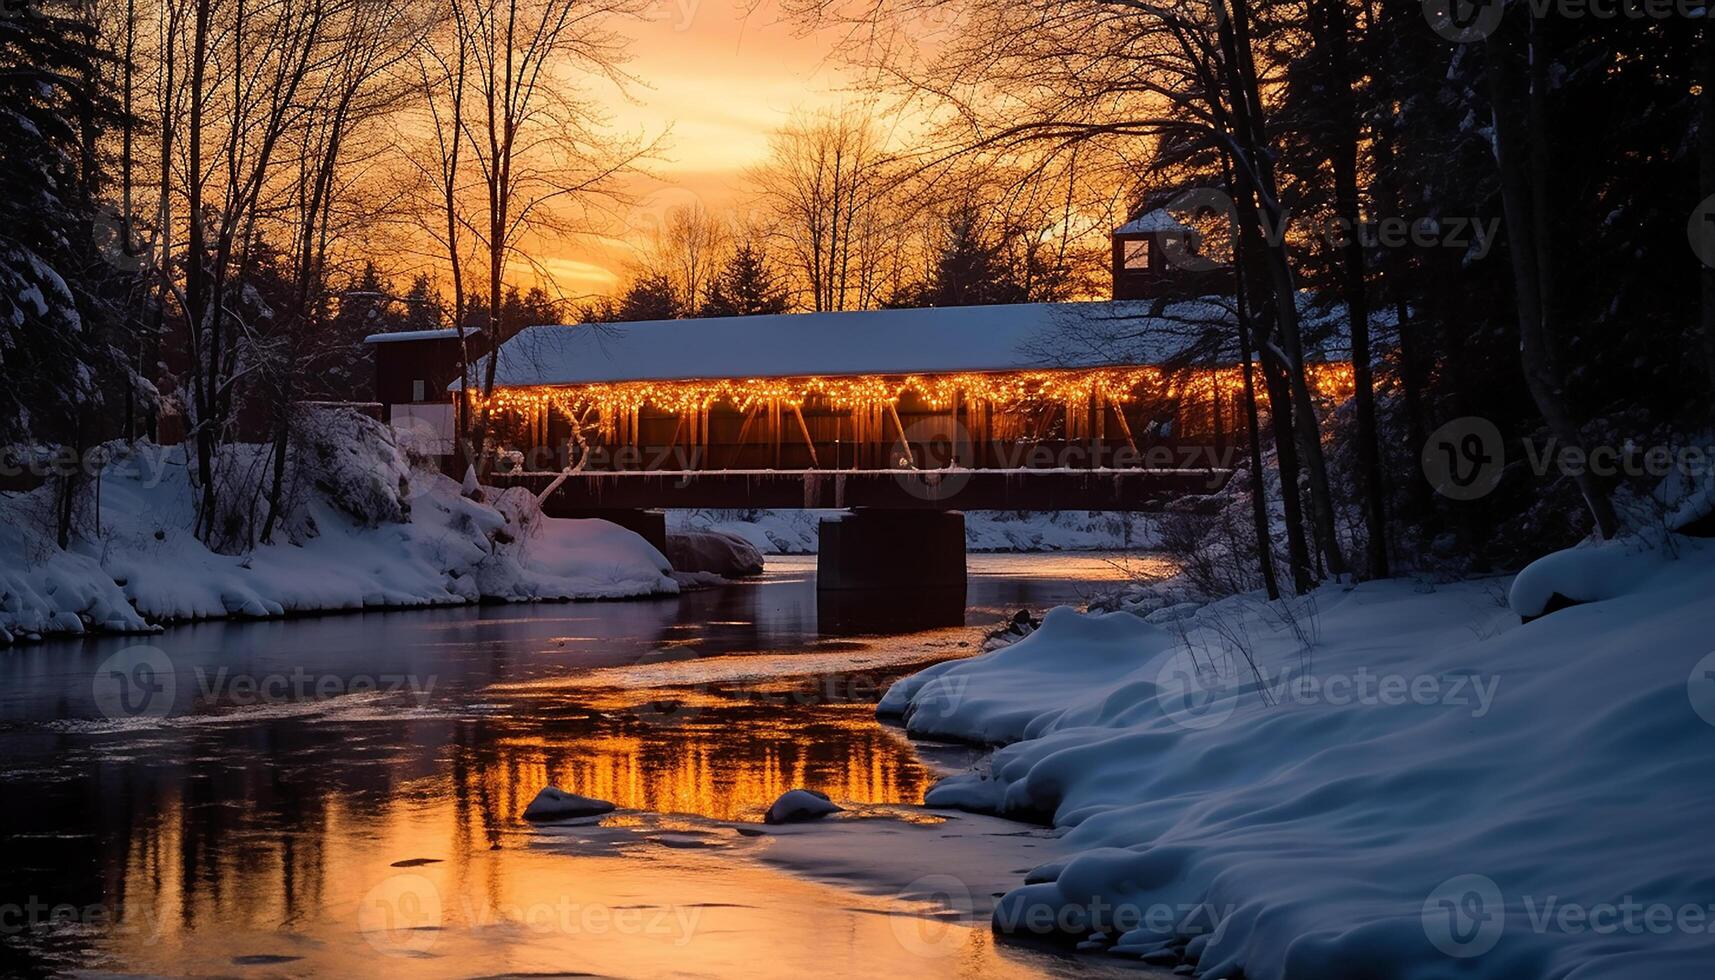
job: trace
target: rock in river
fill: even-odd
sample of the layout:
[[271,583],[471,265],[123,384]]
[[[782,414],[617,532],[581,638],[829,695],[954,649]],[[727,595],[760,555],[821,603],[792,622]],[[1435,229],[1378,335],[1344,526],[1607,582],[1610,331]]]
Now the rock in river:
[[778,798],[765,814],[765,824],[779,824],[805,821],[819,818],[834,812],[840,812],[842,808],[832,803],[824,793],[813,790],[797,788],[788,791]]
[[523,818],[527,820],[540,821],[566,819],[601,814],[613,811],[615,807],[613,803],[566,792],[550,785],[541,790],[524,811]]
[[763,557],[760,551],[748,541],[734,534],[711,530],[685,530],[669,534],[667,540],[667,556],[676,572],[709,572],[728,578],[759,576],[763,570]]

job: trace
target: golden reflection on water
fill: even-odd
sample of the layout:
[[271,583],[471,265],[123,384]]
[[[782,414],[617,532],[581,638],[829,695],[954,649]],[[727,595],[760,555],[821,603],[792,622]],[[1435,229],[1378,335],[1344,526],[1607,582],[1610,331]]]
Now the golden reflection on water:
[[[497,956],[518,971],[603,967],[627,976],[652,966],[682,968],[687,943],[731,973],[772,941],[779,956],[804,958],[809,947],[793,906],[817,886],[740,868],[717,854],[687,855],[669,869],[637,866],[636,857],[572,858],[529,854],[538,833],[517,816],[544,784],[610,800],[623,809],[753,821],[782,791],[810,785],[847,804],[917,803],[933,778],[903,739],[876,724],[870,703],[808,703],[804,689],[776,681],[735,700],[729,692],[671,692],[682,701],[668,722],[648,714],[659,690],[585,691],[559,718],[539,704],[510,704],[496,718],[404,723],[403,731],[351,725],[256,747],[271,765],[249,765],[178,746],[192,762],[179,777],[151,782],[148,823],[102,842],[124,850],[102,892],[118,898],[126,920],[104,938],[129,967],[180,973],[226,969],[231,956],[300,956],[317,970],[374,972],[390,965],[364,937],[359,918],[383,892],[389,917],[433,908],[433,934],[390,933],[380,950],[417,974],[496,973],[486,963]],[[591,936],[575,928],[533,929],[522,918],[567,906],[706,908],[695,935],[678,937]],[[861,949],[862,962],[917,957],[888,938],[917,925],[889,922],[896,911],[882,902],[873,917],[846,913],[829,921],[836,930],[859,925],[880,948]],[[704,835],[715,848],[739,841],[733,830],[621,811],[601,823]],[[987,969],[1002,968],[981,929],[959,926],[951,934]],[[442,765],[381,753],[367,764],[358,761],[374,743],[432,749]],[[719,935],[708,924],[729,918],[747,937]],[[342,783],[316,778],[337,762],[348,767]],[[411,910],[398,908],[400,882],[410,883]],[[280,758],[295,758],[300,768],[281,773]],[[192,741],[212,736],[194,729],[176,736]],[[822,895],[815,900],[832,910],[841,904]],[[786,713],[778,698],[798,698]]]
[[[682,970],[721,974],[818,970],[824,958],[877,975],[1009,972],[982,925],[956,927],[959,955],[925,964],[902,951],[888,903],[752,867],[720,849],[754,845],[708,820],[755,820],[781,792],[799,785],[820,790],[843,804],[883,808],[920,803],[934,776],[902,736],[874,721],[875,686],[856,691],[828,682],[861,663],[896,677],[932,661],[976,652],[958,645],[965,632],[916,635],[912,662],[895,658],[905,639],[874,644],[800,636],[790,648],[741,637],[775,659],[735,654],[731,637],[688,687],[624,687],[645,672],[623,641],[689,656],[698,630],[641,606],[612,606],[613,637],[577,617],[457,618],[458,639],[434,617],[378,621],[367,634],[345,624],[209,629],[216,639],[291,632],[286,663],[325,647],[329,663],[348,653],[372,671],[371,646],[416,657],[385,666],[443,674],[453,694],[361,712],[362,717],[273,717],[74,737],[24,728],[3,732],[13,765],[3,786],[14,805],[1,819],[9,894],[43,897],[110,917],[26,951],[25,963],[178,974],[239,972],[277,956],[283,973],[473,975],[578,970],[626,976]],[[509,924],[509,911],[568,901],[617,908],[662,905],[708,908],[694,943],[562,930],[544,935]],[[612,801],[623,810],[602,823],[638,827],[643,842],[621,855],[549,854],[536,845],[557,832],[529,827],[518,815],[546,784]],[[358,924],[374,893],[403,878],[431,883],[439,924],[424,955],[385,960]],[[972,576],[995,575],[983,608],[1040,607],[1035,594],[1005,578],[1016,558],[972,556]],[[1032,567],[1093,583],[1123,577],[1118,565],[1088,556],[1041,556]],[[703,617],[703,636],[776,617],[786,596]],[[824,670],[812,678],[738,680],[720,670],[735,666],[771,674]],[[57,665],[37,682],[53,697]],[[662,837],[673,828],[702,851]],[[13,962],[0,943],[0,975]]]
[[804,705],[793,700],[790,712],[769,709],[790,699],[786,692],[748,691],[763,701],[736,707],[720,694],[672,691],[671,700],[648,701],[655,691],[581,691],[582,704],[605,717],[581,733],[529,730],[501,735],[493,745],[501,758],[481,769],[489,796],[527,800],[546,785],[610,801],[622,808],[693,814],[720,820],[756,820],[779,795],[795,787],[815,788],[838,801],[865,804],[919,803],[933,778],[904,739],[876,725],[872,705],[859,703]]

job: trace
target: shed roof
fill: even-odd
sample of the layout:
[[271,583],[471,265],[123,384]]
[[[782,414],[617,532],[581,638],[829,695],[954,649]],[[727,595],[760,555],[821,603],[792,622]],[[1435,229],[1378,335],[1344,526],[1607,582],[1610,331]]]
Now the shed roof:
[[[453,328],[388,332],[372,334],[365,337],[363,343],[367,344],[456,339],[459,335],[459,331]],[[481,331],[474,328],[465,330],[466,337],[477,335]]]
[[1184,231],[1189,229],[1164,209],[1157,208],[1140,214],[1113,230],[1113,234],[1128,234],[1151,233],[1166,231]]

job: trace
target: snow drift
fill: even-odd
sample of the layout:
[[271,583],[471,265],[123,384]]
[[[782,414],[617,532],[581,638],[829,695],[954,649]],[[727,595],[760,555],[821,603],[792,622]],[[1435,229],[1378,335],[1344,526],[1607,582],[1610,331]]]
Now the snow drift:
[[[98,629],[142,632],[155,624],[229,616],[268,617],[304,612],[461,604],[482,600],[515,601],[624,598],[677,592],[667,559],[640,536],[605,521],[545,517],[529,494],[517,487],[477,501],[447,476],[411,466],[387,427],[352,412],[323,410],[307,428],[317,434],[295,449],[290,482],[294,489],[275,541],[235,555],[213,552],[193,532],[195,499],[182,451],[145,444],[117,452],[100,479],[100,507],[66,551],[36,529],[48,488],[0,503],[0,640]],[[258,454],[266,447],[234,446],[234,455]]]
[[1193,965],[1198,976],[1361,978],[1709,976],[1715,959],[1715,841],[1706,830],[1715,805],[1715,602],[1715,545],[1678,538],[1672,556],[1616,544],[1566,551],[1519,579],[1513,596],[1527,615],[1552,591],[1585,601],[1521,626],[1494,580],[1434,588],[1395,580],[1320,592],[1292,610],[1242,597],[1216,603],[1164,629],[1122,615],[1088,616],[1057,609],[1037,632],[994,654],[935,666],[898,684],[880,705],[915,734],[1009,742],[982,769],[945,779],[927,796],[930,804],[1051,819],[1078,854],[1034,871],[995,908],[996,930],[1062,939],[1163,965]]

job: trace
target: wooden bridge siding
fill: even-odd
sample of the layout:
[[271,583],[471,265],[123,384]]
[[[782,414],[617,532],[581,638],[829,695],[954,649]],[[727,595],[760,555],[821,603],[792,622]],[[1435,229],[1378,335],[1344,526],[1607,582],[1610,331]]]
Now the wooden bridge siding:
[[[809,403],[801,411],[815,448],[813,455],[789,406],[781,406],[777,420],[769,405],[759,406],[747,429],[746,413],[720,405],[699,419],[656,411],[639,412],[635,439],[602,446],[611,454],[631,445],[645,451],[641,465],[646,469],[843,470],[895,468],[892,456],[900,436],[892,418],[886,415],[867,427],[862,441],[854,443],[854,411]],[[954,408],[971,439],[959,447],[961,465],[976,468],[1016,468],[1046,456],[1061,460],[1068,448],[1096,451],[1081,453],[1085,467],[1097,467],[1134,442],[1140,452],[1163,445],[1177,454],[1185,445],[1222,448],[1231,416],[1211,428],[1209,407],[1179,399],[1142,398],[1126,407],[1123,425],[1112,406],[1085,406],[1082,424],[1097,436],[1074,440],[1044,437],[1066,427],[1062,409],[1044,410],[1034,418],[1009,420],[1033,436],[1025,445],[1013,438],[995,438],[995,420],[961,405]],[[510,445],[549,448],[553,467],[563,466],[570,424],[559,412],[550,412],[547,419],[514,418],[500,432]],[[954,432],[952,410],[933,410],[905,398],[898,409],[899,421],[914,437]],[[912,439],[919,464],[934,468],[947,463],[945,445],[929,450],[923,439]],[[1163,438],[1152,435],[1155,421],[1172,419],[1174,436]],[[692,429],[708,432],[706,442],[692,438]],[[539,455],[533,462],[541,468],[551,464]],[[1124,437],[1128,427],[1134,440]]]

